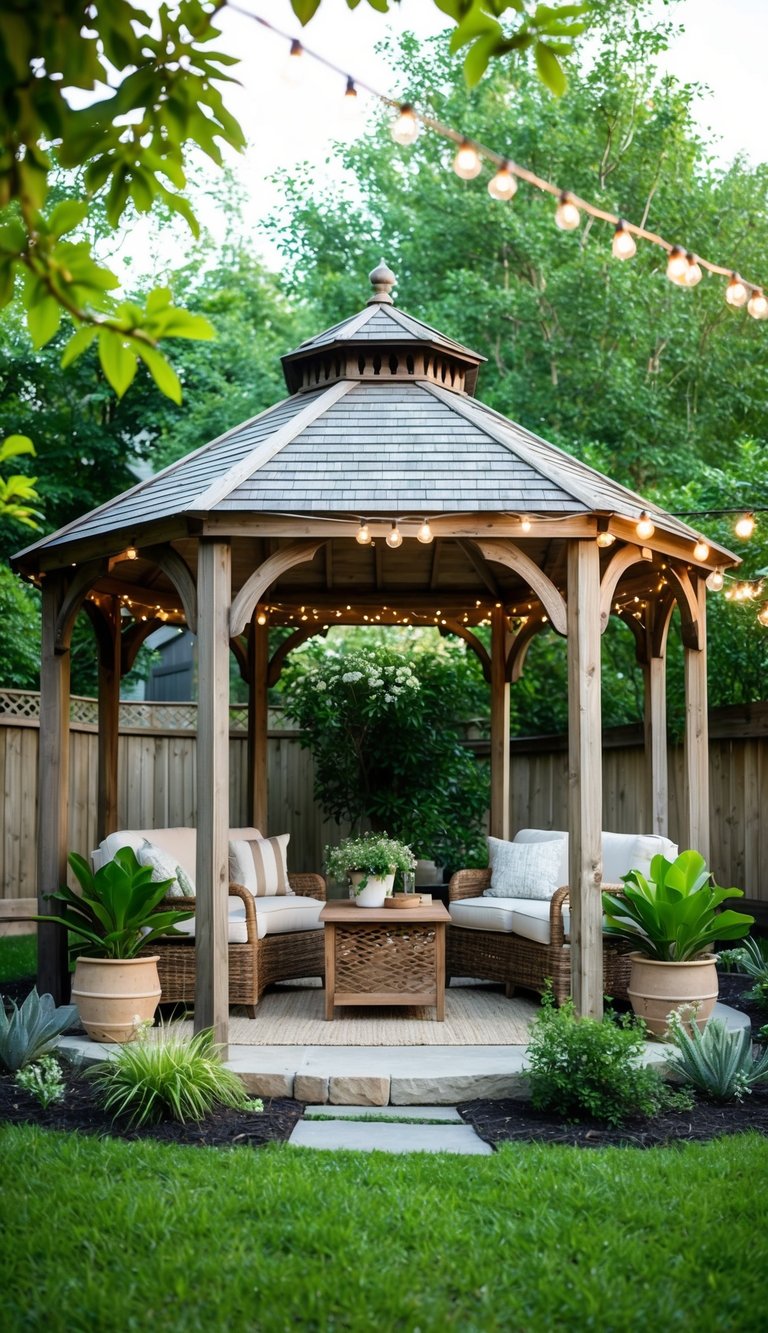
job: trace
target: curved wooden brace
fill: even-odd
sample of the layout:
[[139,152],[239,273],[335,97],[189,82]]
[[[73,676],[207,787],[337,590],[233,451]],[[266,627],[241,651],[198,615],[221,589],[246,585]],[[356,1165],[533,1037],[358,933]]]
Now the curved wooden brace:
[[548,622],[529,618],[515,635],[507,656],[506,667],[506,679],[513,683],[517,682],[521,678],[528,650],[535,636],[548,627]]
[[121,676],[126,674],[132,669],[141,646],[150,634],[163,626],[166,622],[158,618],[149,618],[145,621],[136,622],[123,632],[121,643],[121,657],[120,672]]
[[69,583],[57,617],[55,633],[55,642],[57,651],[62,651],[69,647],[74,622],[89,591],[106,571],[107,565],[105,561],[101,560],[82,565],[77,571]]
[[642,561],[652,561],[652,553],[646,548],[641,548],[630,544],[616,551],[610,560],[601,581],[600,592],[600,620],[601,634],[605,631],[611,612],[611,608],[615,591],[621,578],[628,568]]
[[560,592],[535,563],[512,542],[506,539],[480,539],[476,538],[472,541],[486,559],[503,565],[514,570],[524,578],[530,587],[538,596],[547,613],[555,631],[563,636],[567,633],[565,601]]
[[699,620],[699,608],[697,595],[689,574],[686,568],[669,563],[666,572],[667,580],[672,585],[680,609],[682,638],[685,646],[692,649],[702,648]]
[[664,657],[671,618],[677,602],[674,593],[670,590],[664,597],[659,599],[654,603],[653,616],[650,638],[650,651],[653,657]]
[[230,640],[230,648],[236,660],[240,676],[243,681],[248,683],[249,679],[249,651],[248,646],[242,636]]
[[82,604],[82,608],[91,623],[98,646],[100,663],[104,666],[119,671],[120,663],[114,662],[115,645],[109,616],[105,614],[103,608],[86,598]]
[[270,688],[276,685],[280,678],[287,657],[293,650],[312,637],[326,637],[328,630],[328,626],[314,626],[298,628],[278,646],[269,662],[267,677],[267,683]]
[[140,550],[141,557],[152,561],[169,579],[178,593],[182,603],[187,628],[193,633],[197,633],[197,588],[192,574],[184,559],[169,546],[151,546]]
[[644,625],[629,611],[622,611],[617,613],[617,618],[627,625],[632,632],[635,642],[636,661],[641,665],[645,665],[648,660],[648,640]]
[[233,638],[243,632],[257,603],[274,581],[289,569],[297,565],[311,561],[319,549],[327,543],[327,538],[294,542],[271,555],[251,575],[233,600],[230,612],[230,636]]
[[444,624],[438,626],[440,634],[444,636],[449,633],[454,634],[462,639],[476,655],[481,663],[484,679],[490,683],[491,677],[491,660],[487,650],[480,640],[461,622],[451,618],[447,618]]

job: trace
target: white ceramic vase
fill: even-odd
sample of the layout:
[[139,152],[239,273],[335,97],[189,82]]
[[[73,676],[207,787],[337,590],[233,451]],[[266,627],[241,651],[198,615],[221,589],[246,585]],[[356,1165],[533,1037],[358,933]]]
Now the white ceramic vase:
[[383,907],[386,898],[392,894],[395,877],[394,873],[381,877],[367,876],[367,883],[364,888],[357,890],[360,881],[366,878],[364,871],[352,871],[349,876],[355,891],[354,900],[358,906],[372,908]]

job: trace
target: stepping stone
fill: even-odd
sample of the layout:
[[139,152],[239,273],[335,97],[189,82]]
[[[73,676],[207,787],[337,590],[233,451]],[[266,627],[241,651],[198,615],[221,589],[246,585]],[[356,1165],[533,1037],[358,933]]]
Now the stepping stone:
[[441,1122],[463,1124],[461,1117],[455,1107],[439,1106],[366,1106],[318,1104],[305,1106],[304,1119],[338,1120],[363,1118],[379,1121],[391,1120],[404,1122],[411,1121]]
[[465,1124],[423,1125],[392,1122],[317,1119],[298,1121],[288,1141],[294,1146],[327,1150],[382,1151],[393,1153],[426,1152],[446,1152],[465,1155],[491,1155],[492,1147],[480,1139],[471,1126]]

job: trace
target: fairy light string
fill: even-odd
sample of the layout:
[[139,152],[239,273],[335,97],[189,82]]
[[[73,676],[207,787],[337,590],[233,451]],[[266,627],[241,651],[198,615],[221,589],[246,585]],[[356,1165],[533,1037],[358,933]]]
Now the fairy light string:
[[345,100],[354,101],[359,88],[384,105],[398,112],[392,133],[395,140],[404,145],[414,142],[421,126],[458,146],[453,168],[462,179],[471,180],[479,175],[484,162],[495,167],[496,172],[487,185],[493,199],[508,201],[514,197],[519,180],[557,199],[556,224],[562,230],[575,230],[581,223],[581,213],[606,223],[613,228],[612,255],[623,262],[636,254],[636,239],[642,240],[661,248],[668,255],[667,276],[671,282],[684,288],[693,288],[701,279],[703,270],[729,279],[724,298],[734,309],[746,306],[751,317],[760,321],[768,319],[768,299],[763,291],[763,284],[744,277],[733,266],[716,263],[618,214],[606,210],[542,177],[497,151],[421,110],[411,102],[389,96],[341,67],[269,21],[231,1],[226,0],[226,8],[262,27],[289,44],[292,64],[299,64],[298,56],[308,57],[343,80]]

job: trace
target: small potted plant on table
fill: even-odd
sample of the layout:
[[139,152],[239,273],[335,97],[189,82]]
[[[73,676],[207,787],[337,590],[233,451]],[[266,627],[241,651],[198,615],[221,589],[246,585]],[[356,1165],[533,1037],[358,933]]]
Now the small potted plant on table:
[[410,847],[404,843],[388,837],[386,833],[369,833],[361,837],[344,839],[339,846],[325,849],[327,873],[338,880],[348,879],[351,885],[351,894],[359,907],[381,907],[392,892],[396,873],[412,871],[415,867],[416,859]]
[[625,888],[621,893],[603,893],[604,933],[630,942],[633,946],[628,994],[634,1011],[644,1019],[650,1032],[660,1037],[667,1031],[670,1012],[683,1013],[689,1032],[692,1021],[701,1029],[711,1014],[718,995],[716,957],[711,948],[717,940],[732,940],[745,936],[754,922],[753,916],[731,910],[718,910],[726,899],[743,896],[741,889],[717,887],[701,853],[687,849],[672,862],[659,853],[652,859],[648,878],[635,868],[622,878]]
[[140,865],[132,848],[120,848],[113,859],[94,872],[82,856],[72,852],[67,860],[82,888],[79,894],[65,886],[47,897],[63,905],[59,914],[34,917],[39,922],[60,924],[75,938],[70,944],[70,952],[77,960],[71,993],[85,1031],[94,1041],[123,1043],[134,1039],[144,1022],[152,1020],[161,994],[157,968],[158,956],[147,952],[153,941],[161,936],[177,934],[173,927],[195,914],[189,910],[157,910],[173,881],[153,881],[151,867]]

